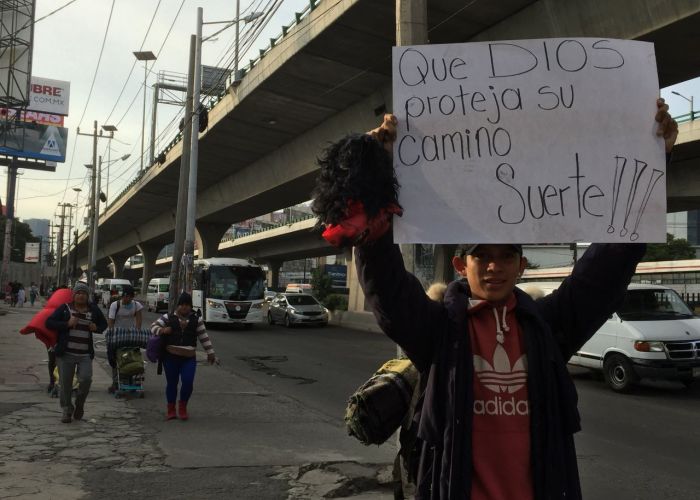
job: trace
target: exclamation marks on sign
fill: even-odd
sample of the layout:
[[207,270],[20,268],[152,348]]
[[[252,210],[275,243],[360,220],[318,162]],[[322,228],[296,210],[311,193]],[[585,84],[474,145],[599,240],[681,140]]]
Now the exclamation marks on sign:
[[[616,231],[615,222],[621,195],[626,197],[624,208],[624,215],[619,235],[624,238],[629,234],[630,241],[635,241],[639,238],[638,229],[643,215],[654,188],[658,181],[665,175],[663,171],[656,169],[652,169],[641,201],[637,203],[637,195],[640,183],[649,165],[645,162],[635,159],[634,170],[628,190],[624,191],[622,187],[626,172],[628,159],[620,156],[615,157],[616,164],[613,182],[611,217],[607,232],[611,234]],[[628,224],[631,214],[634,222],[631,234],[628,228]],[[632,213],[633,206],[637,206],[636,214]]]

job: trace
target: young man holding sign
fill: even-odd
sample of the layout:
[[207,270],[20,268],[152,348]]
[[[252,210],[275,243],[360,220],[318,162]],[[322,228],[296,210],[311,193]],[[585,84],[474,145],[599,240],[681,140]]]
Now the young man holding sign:
[[[576,389],[566,369],[567,360],[593,335],[621,302],[634,271],[645,252],[646,244],[592,244],[576,264],[572,273],[553,294],[535,301],[514,286],[525,267],[521,244],[465,244],[453,259],[454,270],[464,279],[449,284],[442,304],[428,299],[419,280],[405,270],[398,245],[393,243],[391,231],[380,232],[389,225],[369,223],[370,231],[361,234],[355,250],[357,273],[366,297],[383,331],[400,345],[428,382],[416,419],[421,446],[421,457],[417,475],[417,499],[532,500],[581,498],[573,434],[580,429]],[[657,135],[663,136],[668,154],[677,137],[677,126],[668,113],[668,107],[660,98],[657,103]],[[397,119],[387,114],[382,126],[368,133],[392,152],[396,135]],[[481,217],[477,207],[472,216]]]

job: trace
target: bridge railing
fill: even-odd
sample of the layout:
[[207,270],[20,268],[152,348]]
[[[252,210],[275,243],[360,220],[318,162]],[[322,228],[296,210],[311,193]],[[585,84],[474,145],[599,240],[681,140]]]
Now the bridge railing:
[[681,123],[693,121],[696,119],[700,118],[700,111],[691,111],[691,112],[681,115],[675,117],[673,118],[677,121],[675,122]]
[[312,214],[305,214],[307,215],[295,217],[289,220],[284,222],[276,223],[272,226],[260,229],[254,230],[244,235],[236,237],[235,234],[231,234],[225,235],[222,239],[220,243],[231,242],[235,241],[236,239],[240,239],[248,237],[254,235],[274,230],[284,226],[288,226],[292,224],[306,220],[313,219],[317,217]]

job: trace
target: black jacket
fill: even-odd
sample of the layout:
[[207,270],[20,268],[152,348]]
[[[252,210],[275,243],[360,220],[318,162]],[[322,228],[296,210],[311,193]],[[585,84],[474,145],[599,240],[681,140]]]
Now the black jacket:
[[[70,318],[70,310],[67,304],[61,304],[47,319],[45,324],[48,329],[57,331],[58,335],[57,343],[55,349],[56,356],[60,356],[64,354],[68,341],[69,331],[68,322]],[[96,304],[92,303],[87,303],[91,314],[91,321],[96,324],[98,333],[103,331],[108,327],[107,322],[102,312]],[[94,359],[94,349],[91,331],[90,336],[89,349],[90,357]]]
[[[398,246],[393,244],[389,234],[372,244],[355,249],[356,265],[360,282],[382,330],[402,347],[427,380],[421,408],[417,411],[418,435],[422,443],[416,499],[469,499],[471,491],[472,449],[473,366],[467,319],[469,291],[465,281],[450,283],[443,304],[428,299],[419,281],[405,270]],[[573,434],[580,429],[576,390],[565,363],[600,327],[622,301],[628,284],[645,251],[645,244],[593,244],[575,266],[573,272],[554,293],[536,302],[516,288],[516,316],[524,334],[528,359],[528,388],[531,422],[531,453],[533,473],[534,498],[538,500],[575,500],[581,497]]]

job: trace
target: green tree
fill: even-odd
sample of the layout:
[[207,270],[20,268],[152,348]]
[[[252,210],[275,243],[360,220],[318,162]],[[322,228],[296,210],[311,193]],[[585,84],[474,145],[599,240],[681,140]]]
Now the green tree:
[[647,245],[647,251],[642,261],[656,261],[677,260],[692,259],[696,258],[695,250],[686,239],[680,238],[676,238],[671,234],[667,232],[667,240],[665,244],[655,243]]
[[[29,226],[15,218],[13,225],[13,242],[10,255],[10,260],[16,262],[24,262],[25,243],[30,242],[37,242],[41,240],[34,236]],[[4,257],[4,233],[6,221],[6,216],[0,215],[0,258]]]
[[319,268],[312,270],[311,283],[315,296],[319,301],[323,302],[332,291],[332,280],[331,276],[324,272]]

